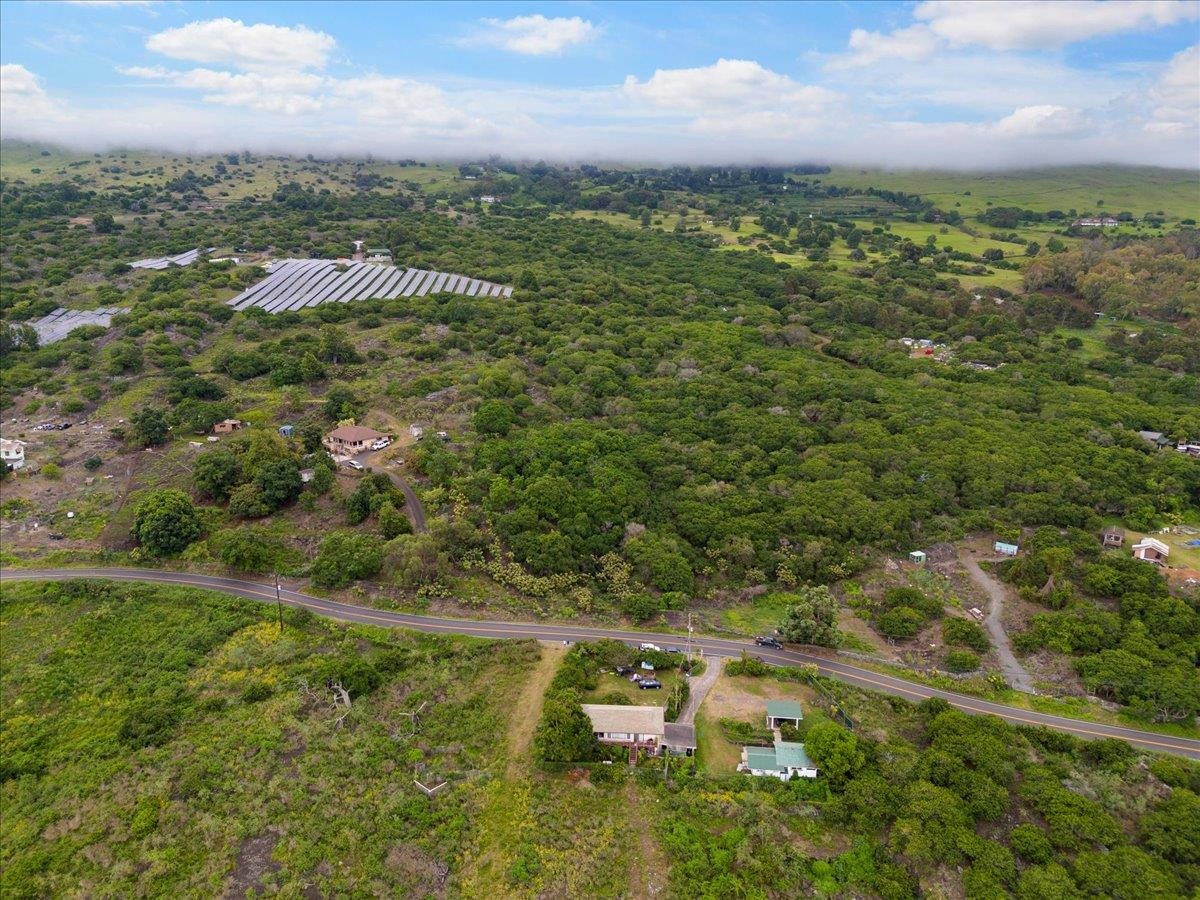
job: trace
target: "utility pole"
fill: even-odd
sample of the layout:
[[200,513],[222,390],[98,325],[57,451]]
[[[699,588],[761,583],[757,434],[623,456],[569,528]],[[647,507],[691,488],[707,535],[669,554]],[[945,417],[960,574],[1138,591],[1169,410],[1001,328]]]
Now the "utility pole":
[[278,571],[275,574],[275,587],[277,606],[279,629],[281,635],[282,635],[284,628],[282,612],[281,591]]

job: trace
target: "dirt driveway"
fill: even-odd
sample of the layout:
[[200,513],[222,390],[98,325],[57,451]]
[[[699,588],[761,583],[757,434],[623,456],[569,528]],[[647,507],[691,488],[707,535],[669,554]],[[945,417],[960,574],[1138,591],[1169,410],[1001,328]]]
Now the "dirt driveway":
[[985,591],[991,601],[989,610],[985,620],[985,627],[997,650],[1002,672],[1008,683],[1017,690],[1037,694],[1032,678],[1024,667],[1017,659],[1014,653],[1001,617],[1007,588],[979,566],[978,562],[968,554],[961,554],[960,559],[975,583]]

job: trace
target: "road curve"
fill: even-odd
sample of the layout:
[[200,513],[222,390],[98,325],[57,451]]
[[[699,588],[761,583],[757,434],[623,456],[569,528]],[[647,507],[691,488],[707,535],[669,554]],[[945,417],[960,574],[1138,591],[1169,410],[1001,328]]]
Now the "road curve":
[[[916,701],[937,697],[968,713],[994,715],[1012,723],[1043,726],[1086,739],[1118,738],[1142,749],[1200,759],[1200,740],[1084,721],[1020,709],[932,687],[798,650],[771,650],[746,641],[694,636],[691,643],[710,656],[732,657],[748,651],[775,665],[815,665],[821,673],[852,685]],[[664,642],[663,633],[552,624],[484,621],[442,618],[372,609],[320,598],[281,587],[278,597],[283,604],[345,622],[492,638],[518,638],[544,640],[589,640],[609,638],[630,642]],[[84,567],[70,568],[0,570],[0,583],[19,581],[53,581],[88,578],[152,582],[206,589],[268,603],[276,601],[275,585],[234,578],[168,571],[130,568]]]

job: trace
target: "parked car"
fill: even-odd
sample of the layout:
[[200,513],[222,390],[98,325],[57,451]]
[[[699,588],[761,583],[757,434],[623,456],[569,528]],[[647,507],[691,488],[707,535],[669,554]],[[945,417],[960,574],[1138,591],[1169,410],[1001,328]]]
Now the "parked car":
[[354,459],[351,459],[344,461],[344,465],[348,467],[362,472],[365,468],[361,463]]
[[653,643],[645,642],[640,644],[638,649],[644,651],[654,651],[661,652],[661,648]]
[[772,636],[760,636],[755,638],[755,644],[761,646],[770,647],[776,649],[782,649],[783,647],[782,643],[776,638]]
[[656,679],[643,679],[638,683],[639,689],[645,690],[650,689],[661,689],[662,685],[661,682]]
[[391,441],[387,438],[381,438],[374,441],[371,445],[371,449],[376,451],[384,449],[390,445]]

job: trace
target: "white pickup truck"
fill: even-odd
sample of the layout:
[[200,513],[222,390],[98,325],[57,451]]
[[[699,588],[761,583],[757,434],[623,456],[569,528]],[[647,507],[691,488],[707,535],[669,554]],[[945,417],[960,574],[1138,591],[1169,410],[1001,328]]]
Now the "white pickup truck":
[[661,648],[657,645],[653,643],[648,642],[644,642],[639,645],[639,650],[646,651],[654,651],[661,652]]

